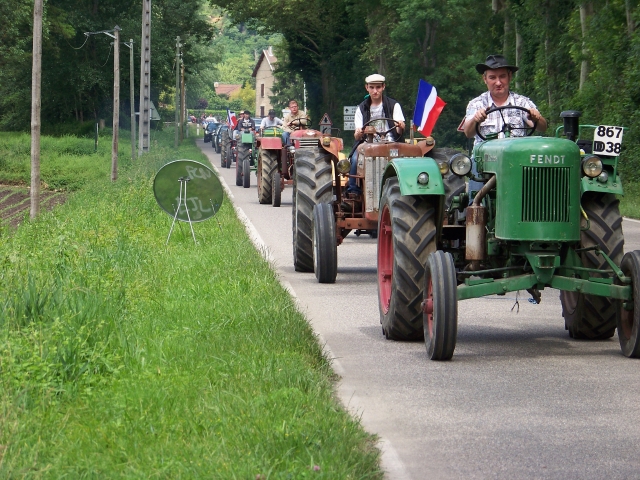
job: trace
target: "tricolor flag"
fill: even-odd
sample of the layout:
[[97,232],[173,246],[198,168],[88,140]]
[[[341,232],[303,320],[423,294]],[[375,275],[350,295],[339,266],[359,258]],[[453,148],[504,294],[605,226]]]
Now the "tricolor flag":
[[228,109],[227,108],[228,117],[227,124],[234,130],[237,124],[237,120],[235,112],[233,112]]
[[425,81],[421,79],[419,84],[419,88],[416,103],[413,120],[415,128],[426,137],[430,135],[436,122],[446,103],[442,99],[437,96],[436,88]]

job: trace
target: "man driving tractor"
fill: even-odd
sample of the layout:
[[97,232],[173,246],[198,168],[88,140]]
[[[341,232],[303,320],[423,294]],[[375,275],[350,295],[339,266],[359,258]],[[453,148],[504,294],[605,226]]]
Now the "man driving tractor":
[[247,130],[255,131],[255,124],[252,118],[250,118],[250,112],[247,110],[245,110],[242,115],[236,126],[234,133],[234,139],[237,135],[236,132],[241,132]]
[[307,116],[305,111],[300,111],[296,100],[290,100],[289,105],[290,113],[286,114],[283,121],[283,142],[285,145],[289,145],[290,134],[301,127],[307,125]]

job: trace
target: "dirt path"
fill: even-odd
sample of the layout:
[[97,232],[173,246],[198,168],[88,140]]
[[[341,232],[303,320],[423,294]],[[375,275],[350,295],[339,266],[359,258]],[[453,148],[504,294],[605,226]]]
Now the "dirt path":
[[[29,211],[30,205],[29,189],[25,187],[5,186],[0,185],[0,224],[10,226],[15,228],[22,222]],[[41,210],[50,210],[66,201],[66,195],[60,192],[44,191],[41,194]]]

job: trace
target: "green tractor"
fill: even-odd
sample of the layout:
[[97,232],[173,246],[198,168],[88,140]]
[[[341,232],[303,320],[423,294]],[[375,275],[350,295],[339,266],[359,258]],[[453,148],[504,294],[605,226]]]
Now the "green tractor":
[[[398,158],[389,163],[382,180],[378,234],[378,297],[383,334],[390,339],[425,339],[428,357],[433,360],[446,360],[452,357],[456,344],[458,317],[457,301],[524,290],[539,304],[542,290],[548,287],[559,289],[566,329],[574,339],[611,339],[617,327],[622,353],[628,357],[640,357],[640,308],[635,311],[634,298],[640,298],[640,251],[623,253],[624,240],[617,196],[623,193],[618,167],[622,127],[579,125],[580,111],[562,112],[564,126],[558,128],[555,138],[532,137],[533,127],[522,137],[510,137],[511,127],[506,123],[501,135],[492,135],[474,149],[473,155],[477,171],[472,172],[472,159],[461,153],[450,158],[450,168],[456,174],[484,184],[477,192],[461,193],[446,207],[442,176],[435,161],[429,159],[418,164],[412,159]],[[579,140],[582,130],[595,129],[594,141]],[[489,112],[521,107],[507,106],[492,108]],[[559,138],[562,129],[566,138]]]
[[235,157],[236,165],[236,185],[246,188],[250,188],[250,172],[255,170],[255,157],[257,152],[256,147],[256,137],[254,132],[249,130],[238,132],[238,137],[235,149],[232,153],[232,157]]

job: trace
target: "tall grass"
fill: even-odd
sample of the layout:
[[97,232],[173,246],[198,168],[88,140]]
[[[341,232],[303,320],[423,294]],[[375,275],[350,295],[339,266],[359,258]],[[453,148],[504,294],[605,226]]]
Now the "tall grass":
[[[57,478],[102,477],[223,478],[381,478],[374,441],[338,404],[333,395],[332,371],[309,326],[271,270],[250,243],[227,200],[218,215],[223,232],[214,220],[194,225],[199,245],[194,245],[188,228],[179,228],[164,246],[171,219],[155,205],[152,189],[153,174],[164,162],[181,157],[205,161],[193,143],[185,141],[179,152],[169,148],[174,136],[160,134],[153,153],[124,168],[115,185],[105,177],[87,180],[66,204],[0,239],[0,477]],[[108,170],[109,156],[103,154],[96,168]]]

